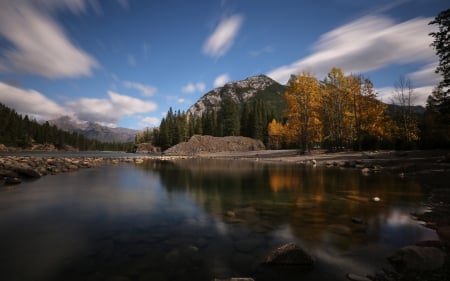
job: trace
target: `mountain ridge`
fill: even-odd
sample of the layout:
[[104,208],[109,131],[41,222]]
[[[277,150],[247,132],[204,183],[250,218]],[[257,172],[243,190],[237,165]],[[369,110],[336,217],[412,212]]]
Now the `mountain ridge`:
[[213,110],[215,111],[219,110],[224,96],[226,95],[230,96],[233,101],[238,104],[242,104],[258,97],[263,98],[270,103],[271,102],[276,104],[275,107],[284,107],[284,101],[281,97],[287,88],[288,87],[279,83],[265,75],[261,74],[262,75],[251,76],[243,80],[235,81],[230,82],[221,87],[214,88],[206,93],[195,102],[187,111],[192,117],[200,117],[209,110]]
[[61,117],[54,119],[48,121],[50,125],[54,125],[58,128],[72,133],[77,133],[82,135],[90,139],[94,139],[103,142],[115,142],[120,143],[129,142],[133,142],[136,135],[139,131],[132,129],[119,127],[115,128],[100,125],[96,123],[92,122],[77,122],[72,119],[68,116],[61,116]]

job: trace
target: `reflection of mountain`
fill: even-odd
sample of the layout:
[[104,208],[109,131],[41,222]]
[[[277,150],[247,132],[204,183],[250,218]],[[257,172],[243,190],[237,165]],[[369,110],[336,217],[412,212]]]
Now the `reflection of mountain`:
[[[378,239],[383,226],[392,214],[412,212],[406,206],[418,204],[423,196],[419,186],[411,183],[404,182],[397,178],[384,175],[363,176],[359,171],[318,168],[304,168],[293,165],[266,165],[254,162],[197,159],[171,162],[147,162],[148,168],[159,171],[161,182],[170,194],[181,192],[189,194],[191,198],[219,221],[234,225],[239,225],[253,231],[259,232],[273,231],[287,225],[296,238],[311,245],[332,245],[342,250],[346,250],[356,244],[366,242],[369,236],[373,239]],[[371,202],[370,197],[379,196],[382,201],[378,203]],[[352,222],[352,218],[362,219],[363,224]]]

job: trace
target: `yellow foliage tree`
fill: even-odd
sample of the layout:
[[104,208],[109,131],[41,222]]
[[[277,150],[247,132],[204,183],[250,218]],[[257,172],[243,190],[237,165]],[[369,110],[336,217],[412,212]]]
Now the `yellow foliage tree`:
[[312,145],[321,142],[321,136],[322,126],[319,115],[321,106],[320,101],[321,89],[319,81],[309,73],[303,72],[293,79],[291,79],[290,84],[284,95],[288,105],[286,113],[287,120],[285,128],[285,133],[288,142],[298,142],[303,152],[310,151]]
[[336,148],[341,148],[349,145],[353,139],[353,113],[351,109],[352,102],[351,95],[352,89],[348,79],[340,68],[332,68],[325,79],[324,84],[324,93],[322,99],[322,112],[321,117],[324,124],[324,141],[330,146]]
[[356,146],[359,150],[363,149],[363,146],[373,146],[373,143],[379,143],[385,139],[389,139],[391,134],[388,129],[392,127],[392,123],[386,112],[387,105],[381,102],[377,99],[377,95],[373,88],[373,84],[370,79],[359,76],[348,76],[348,83],[353,99],[353,115],[354,131],[353,133]]
[[268,125],[269,145],[272,149],[277,149],[281,148],[283,143],[284,143],[284,128],[283,124],[279,123],[274,119]]

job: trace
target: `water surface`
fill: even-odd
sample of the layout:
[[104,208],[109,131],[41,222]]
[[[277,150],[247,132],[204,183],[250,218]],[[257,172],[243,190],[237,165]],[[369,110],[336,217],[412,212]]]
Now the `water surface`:
[[[0,280],[211,280],[215,278],[251,276],[258,280],[344,280],[347,272],[370,274],[385,264],[385,257],[400,247],[422,240],[437,238],[435,234],[412,219],[410,214],[421,210],[425,194],[419,185],[393,176],[381,175],[362,176],[360,171],[319,168],[307,168],[294,165],[269,165],[253,162],[197,159],[173,162],[149,160],[139,165],[125,164],[87,169],[72,173],[49,176],[13,187],[0,187]],[[259,263],[271,250],[287,242],[295,242],[303,246],[316,260],[316,266],[310,273],[289,275],[263,267]],[[375,196],[380,197],[382,202],[374,203],[369,200]],[[355,219],[364,223],[355,223]]]

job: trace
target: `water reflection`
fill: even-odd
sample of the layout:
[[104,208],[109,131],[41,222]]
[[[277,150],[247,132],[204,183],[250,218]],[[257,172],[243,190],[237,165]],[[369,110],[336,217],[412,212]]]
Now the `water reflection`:
[[[317,266],[309,275],[301,276],[302,280],[344,280],[346,271],[369,273],[393,250],[406,244],[431,237],[435,235],[410,219],[409,214],[419,208],[424,195],[418,185],[393,177],[378,175],[366,177],[355,171],[328,169],[311,169],[286,165],[266,165],[259,163],[197,159],[172,162],[162,161],[148,161],[140,165],[126,165],[112,166],[47,177],[23,184],[12,190],[0,189],[0,260],[1,280],[209,280],[234,276],[253,276],[258,280],[277,280],[280,276],[268,274],[260,268],[259,262],[270,250],[286,242],[296,242],[301,244],[317,258]],[[381,202],[375,203],[369,200],[375,196],[381,197]]]

